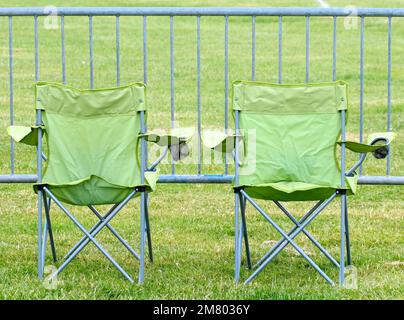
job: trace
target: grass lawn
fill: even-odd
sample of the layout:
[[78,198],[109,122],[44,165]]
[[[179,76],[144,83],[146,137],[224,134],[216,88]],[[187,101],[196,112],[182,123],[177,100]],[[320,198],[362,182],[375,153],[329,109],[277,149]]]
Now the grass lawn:
[[[146,264],[146,280],[144,286],[132,285],[90,244],[59,277],[56,289],[46,289],[36,276],[36,198],[30,185],[2,184],[0,190],[0,299],[372,299],[404,299],[403,219],[404,213],[404,188],[399,186],[361,186],[359,194],[349,199],[353,262],[358,274],[358,289],[344,289],[329,286],[290,246],[278,257],[248,286],[233,284],[233,194],[229,185],[163,185],[151,196],[150,215],[155,262]],[[222,128],[224,121],[224,17],[201,17],[201,58],[202,126]],[[365,134],[385,130],[387,118],[387,18],[368,18],[365,27]],[[151,17],[147,19],[148,35],[148,88],[149,128],[170,127],[169,17]],[[174,19],[175,41],[175,98],[176,122],[178,126],[195,126],[197,102],[196,81],[196,17],[178,17]],[[33,17],[14,17],[13,22],[14,111],[16,124],[33,124],[34,32]],[[392,53],[392,128],[399,135],[393,144],[392,175],[404,176],[404,19],[395,18],[393,22]],[[342,17],[337,23],[337,78],[349,82],[350,91],[349,138],[357,139],[359,135],[359,23],[350,29],[345,28]],[[65,17],[66,48],[66,78],[69,85],[89,87],[88,17]],[[94,65],[95,87],[115,86],[115,17],[94,17]],[[284,17],[283,30],[283,82],[305,82],[305,18]],[[121,17],[121,84],[143,80],[142,17]],[[310,81],[317,82],[332,80],[332,18],[311,17],[310,22]],[[278,26],[276,17],[257,17],[256,32],[256,80],[276,82],[278,74]],[[251,79],[251,17],[229,17],[229,80]],[[0,17],[0,174],[10,173],[9,142],[5,129],[9,125],[8,22],[6,17]],[[44,29],[44,17],[39,17],[39,79],[46,81],[62,81],[60,29]],[[314,221],[309,229],[333,255],[339,257],[339,207],[336,201]],[[87,0],[86,6],[179,6],[265,6],[268,1],[129,1]],[[249,206],[247,214],[253,260],[259,259],[280,236]],[[61,258],[81,238],[81,233],[56,207],[51,213],[58,254]],[[136,199],[113,221],[113,226],[134,245],[139,241],[139,203]],[[139,265],[106,230],[97,237],[124,268],[136,277]],[[16,145],[15,173],[35,173],[35,153],[33,148]],[[319,265],[337,281],[338,272],[302,235],[296,239]],[[364,171],[365,175],[385,175],[385,161],[368,158]],[[403,4],[398,0],[372,1],[354,1],[357,6],[399,7]],[[272,6],[319,6],[317,0],[285,1],[271,1]],[[1,6],[44,6],[40,0],[1,0]],[[94,216],[82,208],[71,208],[88,228],[95,222]],[[285,228],[291,224],[271,204],[262,205]],[[196,174],[196,165],[176,164],[176,172]],[[203,164],[203,173],[223,173],[223,165]],[[306,205],[290,203],[286,206],[300,216],[305,212]],[[81,1],[54,0],[45,4],[79,6]],[[329,0],[331,6],[347,6],[345,1]],[[171,170],[171,164],[164,164],[160,168],[164,174]],[[241,273],[244,280],[248,273],[244,266]],[[49,247],[47,265],[52,265]]]

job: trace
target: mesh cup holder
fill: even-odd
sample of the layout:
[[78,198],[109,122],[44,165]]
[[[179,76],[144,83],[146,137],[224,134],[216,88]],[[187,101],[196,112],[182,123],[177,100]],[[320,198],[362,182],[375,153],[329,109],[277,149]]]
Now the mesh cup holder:
[[[376,150],[372,152],[372,155],[377,159],[383,159],[387,157],[389,153],[389,146],[383,146],[383,147]],[[386,144],[387,142],[387,140],[383,138],[379,138],[372,141],[371,145],[375,145]]]
[[170,150],[172,158],[175,161],[179,161],[185,158],[189,155],[189,148],[187,143],[185,142],[181,142],[178,144],[173,144],[170,146]]

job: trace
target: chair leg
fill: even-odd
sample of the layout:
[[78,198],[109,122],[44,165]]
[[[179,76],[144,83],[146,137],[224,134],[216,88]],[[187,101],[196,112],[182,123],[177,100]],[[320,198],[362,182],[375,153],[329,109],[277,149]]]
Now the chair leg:
[[250,252],[249,245],[248,234],[246,220],[245,212],[246,208],[246,199],[241,194],[240,196],[240,205],[242,221],[242,225],[243,235],[245,243],[246,257],[248,269],[251,269],[252,267]]
[[153,262],[153,258],[152,243],[150,226],[149,217],[149,212],[148,207],[149,201],[147,194],[146,195],[145,214],[146,230],[147,234],[147,238],[148,250],[150,262]]
[[275,223],[255,201],[242,190],[240,191],[246,198],[261,215],[281,234],[286,241],[277,247],[269,257],[264,260],[250,276],[245,282],[246,285],[251,282],[263,269],[270,262],[289,244],[293,246],[308,263],[329,283],[333,285],[334,283],[316,263],[297,245],[293,239],[310,223],[314,220],[327,205],[335,198],[336,194],[335,193],[325,201],[312,213],[310,217],[306,219],[304,223],[303,223],[289,236],[281,229],[279,225]]
[[[139,256],[135,250],[128,244],[110,224],[106,224],[106,228],[110,229],[109,230],[121,243],[136,259],[140,260]],[[89,231],[90,235],[94,230],[114,211],[117,206],[117,204],[108,210],[108,211],[103,217],[94,206],[90,205],[88,206],[91,211],[96,215],[99,220]],[[84,236],[69,252],[66,256],[67,257],[74,252],[79,245],[84,241],[86,240],[86,236]]]
[[57,276],[84,248],[90,241],[94,244],[97,248],[122,274],[122,275],[133,284],[133,280],[130,276],[110,255],[99,243],[94,237],[109,223],[112,218],[116,216],[119,212],[128,202],[135,194],[136,192],[135,190],[126,197],[106,219],[91,233],[84,228],[84,227],[63,205],[45,186],[44,190],[49,196],[57,205],[80,230],[85,234],[86,238],[69,256],[63,263],[51,276],[52,279]]
[[350,244],[349,226],[348,213],[348,208],[347,199],[348,197],[346,195],[345,200],[345,226],[346,244],[347,263],[348,265],[352,265],[351,255]]
[[340,287],[343,287],[345,283],[345,249],[346,251],[345,244],[345,239],[346,235],[345,231],[346,221],[345,223],[346,212],[345,208],[346,202],[346,194],[344,191],[341,195],[341,212],[340,233],[340,256],[339,277],[339,283]]
[[138,283],[143,285],[144,280],[145,256],[145,241],[146,221],[145,223],[146,217],[145,219],[146,213],[146,196],[145,191],[141,191],[140,208],[140,262]]
[[239,283],[240,273],[240,265],[241,261],[240,256],[241,258],[239,235],[240,231],[239,226],[240,225],[239,220],[239,202],[240,194],[237,190],[235,193],[235,215],[234,219],[235,227],[234,225],[235,241],[235,276],[234,274],[235,279],[235,283]]
[[42,196],[42,192],[38,190],[37,197],[38,197],[37,201],[38,211],[38,223],[37,227],[38,247],[38,261],[37,270],[38,278],[42,280],[43,278],[43,274],[44,268],[43,270],[42,245]]
[[53,234],[50,216],[50,210],[51,198],[47,199],[45,192],[43,192],[43,199],[45,212],[46,218],[47,227],[47,231],[49,235],[49,240],[51,248],[53,260],[55,263],[57,260],[56,249],[55,247]]

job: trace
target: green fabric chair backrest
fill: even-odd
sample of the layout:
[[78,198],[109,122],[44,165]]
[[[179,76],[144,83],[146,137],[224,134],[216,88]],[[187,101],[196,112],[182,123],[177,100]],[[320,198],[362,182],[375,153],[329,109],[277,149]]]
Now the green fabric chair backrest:
[[79,205],[116,203],[124,199],[135,187],[140,185],[140,162],[139,155],[140,111],[145,109],[145,88],[143,84],[137,83],[122,87],[96,90],[81,90],[60,84],[40,82],[36,86],[36,108],[41,110],[47,144],[47,160],[44,168],[42,184],[49,186],[57,197],[66,202]]
[[282,85],[243,81],[236,81],[233,86],[233,110],[239,110],[239,126],[243,135],[244,156],[239,171],[239,186],[245,186],[250,195],[260,198],[268,198],[278,200],[311,200],[325,198],[341,186],[339,166],[336,155],[337,141],[340,136],[341,126],[341,109],[347,110],[347,85],[342,82],[294,85]]

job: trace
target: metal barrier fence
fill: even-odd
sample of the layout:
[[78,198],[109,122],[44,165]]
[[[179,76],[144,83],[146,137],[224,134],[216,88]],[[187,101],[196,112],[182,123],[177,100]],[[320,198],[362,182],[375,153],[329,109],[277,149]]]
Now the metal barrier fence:
[[[283,17],[298,16],[305,20],[305,81],[309,82],[310,44],[310,17],[332,17],[333,25],[332,72],[332,79],[336,81],[337,43],[337,17],[346,17],[353,14],[352,10],[344,8],[215,8],[169,8],[113,7],[109,8],[59,7],[56,15],[60,17],[61,39],[62,81],[66,83],[65,22],[65,16],[88,16],[89,50],[89,73],[90,87],[94,88],[93,43],[93,16],[110,16],[116,18],[116,84],[120,86],[120,56],[120,16],[138,16],[143,17],[143,57],[144,83],[148,82],[147,31],[147,17],[152,16],[169,16],[170,29],[169,46],[170,56],[170,92],[166,94],[171,96],[171,123],[174,127],[174,50],[173,21],[175,16],[194,16],[196,20],[197,48],[197,111],[198,147],[198,165],[197,174],[192,175],[176,174],[173,164],[171,174],[160,176],[159,182],[166,183],[230,183],[233,177],[229,172],[228,158],[225,159],[224,173],[218,174],[204,174],[201,169],[201,16],[222,16],[224,26],[224,106],[225,110],[224,129],[229,129],[229,51],[228,47],[229,17],[234,16],[244,16],[251,17],[251,79],[255,81],[256,67],[256,16],[269,16],[278,17],[278,82],[282,84],[282,33]],[[364,96],[364,33],[365,19],[369,17],[384,17],[388,18],[387,79],[387,116],[386,131],[392,131],[391,116],[392,47],[392,24],[393,18],[404,17],[404,8],[357,8],[354,13],[360,18],[360,94],[359,98],[360,122],[359,140],[363,142],[364,134],[363,116]],[[39,81],[38,68],[38,17],[52,14],[48,8],[0,8],[0,16],[8,18],[9,100],[9,123],[14,125],[13,82],[13,16],[29,16],[33,18],[34,36],[35,80]],[[36,181],[36,174],[15,174],[15,158],[13,141],[10,140],[10,174],[0,174],[0,183],[28,183]],[[386,176],[359,176],[359,184],[404,184],[404,176],[392,176],[390,154],[386,162]]]

